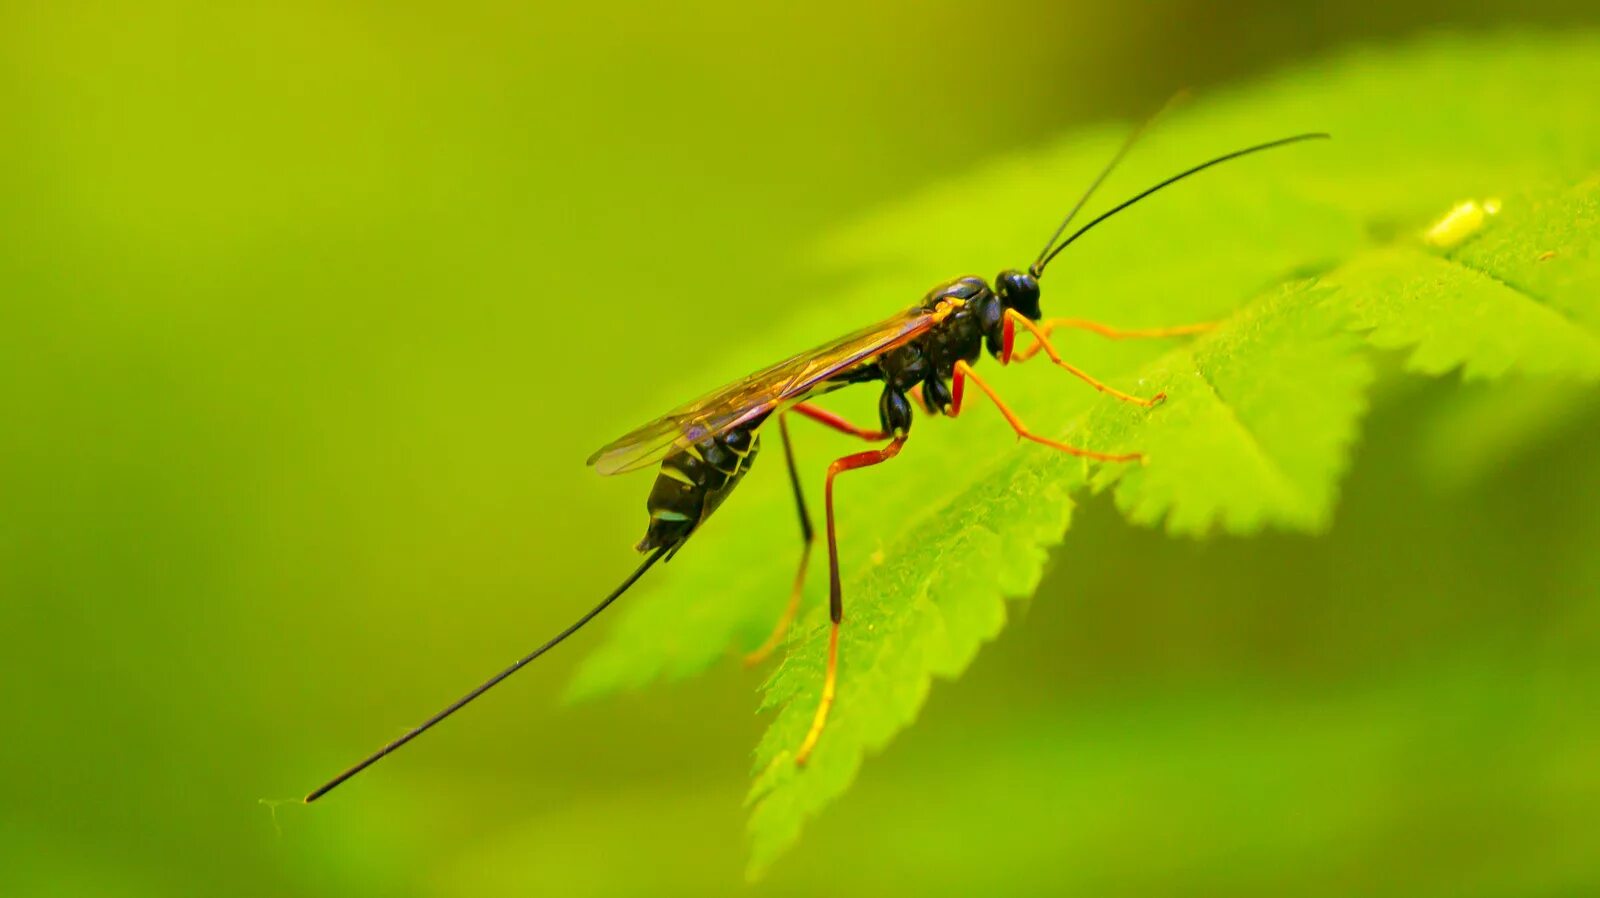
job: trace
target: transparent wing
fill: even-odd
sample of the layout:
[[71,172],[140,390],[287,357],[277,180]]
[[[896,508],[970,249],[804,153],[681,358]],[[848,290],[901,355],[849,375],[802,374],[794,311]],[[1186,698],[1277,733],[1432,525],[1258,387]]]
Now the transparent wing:
[[804,396],[827,379],[912,340],[939,319],[935,313],[915,307],[883,321],[773,365],[712,392],[630,432],[597,450],[587,460],[602,476],[628,472],[655,464],[675,449],[724,433],[740,424],[772,412],[781,405]]

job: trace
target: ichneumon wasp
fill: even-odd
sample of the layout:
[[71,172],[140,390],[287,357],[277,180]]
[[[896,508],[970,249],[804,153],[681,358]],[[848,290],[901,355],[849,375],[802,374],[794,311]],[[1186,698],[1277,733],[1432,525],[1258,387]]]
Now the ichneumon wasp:
[[[1154,193],[1213,166],[1254,153],[1330,135],[1322,133],[1299,134],[1224,154],[1174,175],[1120,203],[1056,242],[1148,125],[1148,121],[1129,136],[1068,213],[1027,271],[1003,270],[991,285],[978,276],[962,276],[931,289],[918,305],[878,323],[768,367],[672,411],[600,448],[587,461],[605,476],[661,465],[647,502],[650,524],[636,549],[647,555],[637,569],[601,602],[548,641],[445,708],[307,795],[310,803],[437,724],[582,628],[624,593],[657,562],[670,558],[722,503],[748,471],[758,452],[760,427],[776,418],[801,526],[803,546],[787,607],[767,641],[745,659],[750,664],[766,658],[782,641],[798,610],[814,537],[789,436],[788,417],[792,413],[882,447],[837,458],[828,466],[824,489],[825,527],[829,559],[830,636],[823,690],[810,727],[794,758],[803,766],[823,733],[836,690],[843,603],[834,520],[833,483],[840,473],[881,464],[897,456],[907,440],[913,417],[913,398],[928,413],[954,417],[961,411],[965,385],[969,381],[987,396],[1020,438],[1090,460],[1121,463],[1143,461],[1139,452],[1107,453],[1068,445],[1031,432],[973,367],[985,350],[1002,365],[1023,362],[1042,352],[1056,365],[1116,400],[1151,408],[1164,401],[1164,393],[1143,399],[1114,389],[1062,359],[1049,340],[1056,329],[1082,329],[1113,339],[1174,337],[1201,333],[1214,325],[1196,324],[1149,330],[1120,330],[1095,322],[1068,318],[1044,319],[1040,307],[1040,279],[1051,260],[1097,225]],[[810,403],[815,398],[846,386],[881,383],[878,429],[859,427]],[[1018,327],[1035,341],[1020,350],[1014,344]]]

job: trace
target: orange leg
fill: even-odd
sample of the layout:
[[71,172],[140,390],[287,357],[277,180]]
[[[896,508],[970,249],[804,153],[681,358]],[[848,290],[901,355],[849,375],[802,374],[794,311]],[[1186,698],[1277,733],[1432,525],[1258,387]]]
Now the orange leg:
[[[798,512],[803,542],[802,554],[792,583],[791,592],[784,612],[763,644],[745,656],[742,662],[747,666],[755,666],[766,660],[782,643],[798,612],[812,548],[814,544],[814,531],[805,502],[791,440],[787,426],[787,413],[779,415],[778,422],[787,464]],[[839,431],[873,441],[885,439],[884,433],[858,428],[836,415],[806,403],[801,403],[791,410]]]
[[954,417],[959,413],[962,403],[965,381],[969,379],[986,394],[1013,428],[1019,438],[1032,441],[1078,457],[1117,462],[1144,461],[1140,453],[1113,454],[1101,453],[1075,447],[1039,436],[1029,431],[1020,419],[1000,398],[994,389],[978,376],[965,361],[959,361],[955,364],[952,385],[952,401],[949,416]]
[[[1165,400],[1165,393],[1160,393],[1149,399],[1142,399],[1120,391],[1101,382],[1061,358],[1049,341],[1045,329],[1013,309],[1007,309],[1003,326],[1001,364],[1024,361],[1040,349],[1044,351],[1053,363],[1102,392],[1121,400],[1148,408],[1156,406]],[[1016,326],[1020,325],[1033,334],[1039,342],[1025,354],[1013,353]]]
[[906,439],[903,435],[880,449],[850,455],[836,460],[829,466],[825,489],[826,524],[830,569],[830,629],[828,657],[822,694],[812,723],[795,757],[796,765],[804,765],[817,745],[835,697],[837,676],[839,632],[843,616],[842,593],[837,547],[833,492],[834,478],[842,472],[880,464],[898,455]]
[[1023,362],[1045,349],[1050,334],[1059,329],[1076,329],[1089,331],[1113,340],[1132,339],[1165,338],[1194,335],[1210,331],[1217,326],[1217,322],[1209,322],[1164,328],[1146,329],[1118,329],[1096,322],[1082,319],[1056,318],[1037,322],[1034,328],[1030,328],[1038,339],[1033,345],[1010,354],[1010,361]]

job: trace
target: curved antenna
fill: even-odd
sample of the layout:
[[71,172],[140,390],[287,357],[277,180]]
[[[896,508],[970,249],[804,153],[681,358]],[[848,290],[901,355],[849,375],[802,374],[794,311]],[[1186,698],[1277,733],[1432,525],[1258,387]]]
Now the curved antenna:
[[1258,152],[1299,142],[1317,139],[1331,139],[1330,133],[1315,132],[1292,136],[1246,148],[1217,157],[1171,177],[1142,192],[1107,211],[1080,228],[1045,256],[1029,270],[1036,278],[1041,276],[1044,268],[1063,250],[1100,223],[1158,191],[1188,177],[1218,164]]
[[1046,256],[1055,242],[1071,223],[1082,208],[1152,124],[1172,108],[1188,98],[1188,91],[1180,91],[1169,98],[1163,106],[1140,123],[1127,137],[1116,153],[1091,183],[1047,241],[1029,271],[1036,279],[1042,272],[1043,265],[1047,263]]
[[619,586],[596,606],[554,637],[422,723],[333,778],[307,795],[302,801],[308,805],[456,712],[576,632],[605,609],[632,586],[653,565],[672,547],[664,546],[657,549]]

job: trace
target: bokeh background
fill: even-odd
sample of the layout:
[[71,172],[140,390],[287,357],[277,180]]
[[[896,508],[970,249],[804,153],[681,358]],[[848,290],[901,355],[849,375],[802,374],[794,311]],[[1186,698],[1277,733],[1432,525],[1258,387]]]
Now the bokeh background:
[[1552,895],[1600,892],[1600,472],[1600,408],[1592,398],[1391,378],[1370,421],[1332,534],[1189,543],[1126,527],[1102,501],[1085,506],[1041,591],[960,683],[939,685],[925,714],[760,884],[743,883],[743,796],[755,737],[754,678],[731,663],[699,680],[573,708],[557,699],[591,632],[488,701],[315,809],[257,803],[294,797],[564,624],[632,567],[646,481],[596,479],[580,462],[593,447],[701,382],[695,364],[717,343],[761,334],[816,287],[804,248],[843,221],[998,153],[1036,145],[1079,124],[1136,117],[1180,86],[1213,89],[1349,44],[1400,42],[1427,32],[1600,25],[1591,2],[1107,3],[815,3],[779,10],[725,2],[677,4],[0,4],[0,755],[0,895],[1349,894]]

